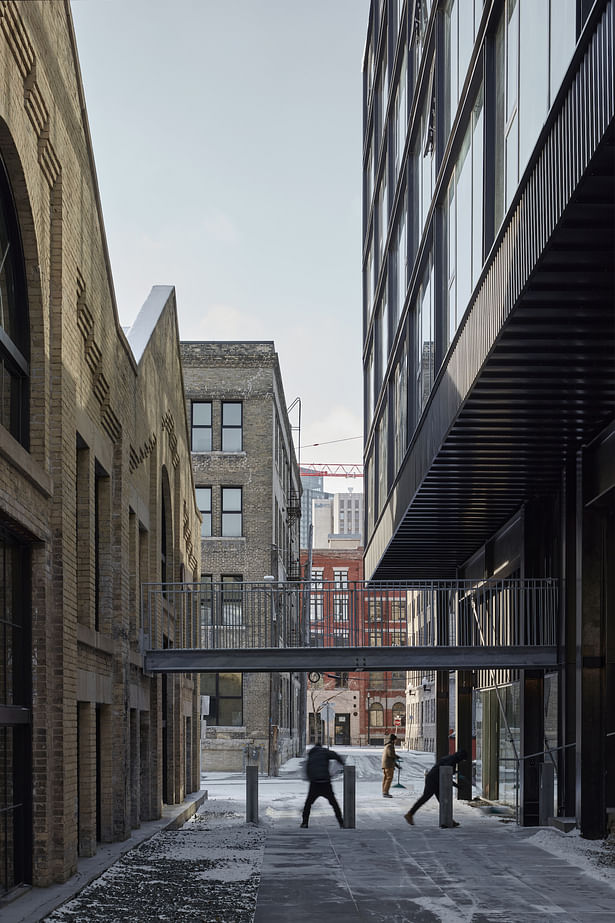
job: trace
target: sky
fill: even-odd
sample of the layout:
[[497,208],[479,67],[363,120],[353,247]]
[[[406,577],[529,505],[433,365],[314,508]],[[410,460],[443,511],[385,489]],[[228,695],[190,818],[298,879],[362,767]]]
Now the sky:
[[[358,463],[362,461],[361,201],[362,65],[370,0],[71,0],[78,50],[119,314],[122,325],[130,327],[153,284],[172,284],[176,288],[180,335],[183,340],[273,340],[279,356],[287,405],[301,398],[300,463]],[[362,481],[326,480],[328,490],[362,489]],[[297,404],[290,418],[295,429],[299,422]]]

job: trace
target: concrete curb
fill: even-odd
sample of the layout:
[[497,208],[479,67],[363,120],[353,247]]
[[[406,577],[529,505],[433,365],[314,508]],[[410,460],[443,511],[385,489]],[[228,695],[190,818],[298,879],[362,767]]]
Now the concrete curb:
[[129,838],[121,842],[100,845],[95,856],[78,860],[77,873],[64,883],[42,888],[33,887],[20,889],[10,901],[0,902],[0,923],[38,923],[60,906],[73,898],[84,888],[101,875],[122,856],[161,831],[178,829],[192,816],[196,813],[208,796],[208,791],[201,791],[190,794],[180,805],[165,806],[159,819],[145,823],[139,828],[132,831]]

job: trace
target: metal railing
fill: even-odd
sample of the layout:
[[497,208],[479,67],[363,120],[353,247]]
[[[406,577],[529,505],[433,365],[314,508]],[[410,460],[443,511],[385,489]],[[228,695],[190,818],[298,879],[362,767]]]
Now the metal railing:
[[458,580],[393,583],[295,581],[287,582],[142,584],[142,625],[144,650],[161,650],[167,648],[236,649],[330,647],[372,648],[389,646],[428,647],[473,646],[511,647],[556,645],[557,641],[558,581],[525,579],[473,581]]

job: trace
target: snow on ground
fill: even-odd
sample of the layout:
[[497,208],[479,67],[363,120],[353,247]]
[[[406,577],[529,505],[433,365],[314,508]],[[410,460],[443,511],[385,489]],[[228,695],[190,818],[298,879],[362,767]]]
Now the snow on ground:
[[[282,767],[278,778],[259,777],[259,825],[245,823],[246,782],[244,773],[203,772],[201,786],[209,795],[197,814],[179,830],[163,831],[129,852],[80,894],[46,918],[53,923],[119,923],[125,921],[181,921],[185,923],[250,923],[254,916],[267,828],[298,826],[309,783],[303,778],[303,760],[293,758]],[[393,800],[382,800],[381,788],[380,748],[335,748],[356,770],[357,786],[356,795],[357,827],[381,827],[384,817],[399,820],[423,789],[425,771],[433,765],[433,754],[416,751],[400,751],[402,767],[392,786]],[[582,839],[577,832],[566,834],[546,827],[533,834],[528,828],[521,841],[540,847],[615,888],[615,844],[612,840],[595,842]],[[484,813],[471,804],[454,801],[454,814],[463,826],[479,827],[507,822],[511,819]],[[321,798],[313,806],[309,826],[337,826],[331,807]],[[434,797],[415,815],[417,827],[438,827],[438,803]],[[339,802],[343,806],[342,766],[332,782]],[[439,907],[439,919],[448,919],[444,907]]]
[[590,876],[607,883],[615,889],[615,837],[612,836],[605,840],[589,840],[582,838],[578,829],[565,834],[553,828],[543,828],[527,839],[528,842],[564,859]]

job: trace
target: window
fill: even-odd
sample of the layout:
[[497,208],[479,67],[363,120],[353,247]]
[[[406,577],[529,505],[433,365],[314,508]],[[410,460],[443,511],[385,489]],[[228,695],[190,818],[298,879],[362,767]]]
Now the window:
[[221,533],[223,537],[242,537],[242,487],[222,487],[222,531]]
[[222,402],[222,452],[238,452],[242,451],[242,406],[241,402]]
[[191,448],[193,452],[210,452],[212,449],[212,406],[211,402],[198,402],[192,401],[192,417]]
[[312,567],[311,577],[312,589],[310,596],[310,619],[317,621],[323,619],[323,568],[316,568]]
[[391,686],[394,688],[405,688],[406,682],[406,671],[391,671]]
[[480,87],[447,191],[445,213],[447,258],[447,281],[448,345],[454,337],[482,268],[483,254],[483,91]]
[[237,673],[201,674],[201,694],[210,696],[209,712],[207,723],[212,726],[239,727],[243,725],[242,692],[242,673]]
[[388,433],[387,407],[385,403],[379,422],[377,432],[378,460],[378,489],[377,508],[380,512],[385,505],[388,489],[388,479],[387,464],[388,454],[387,449]]
[[29,448],[29,325],[24,263],[19,227],[11,189],[4,165],[0,159],[0,422],[25,448]]
[[243,579],[242,575],[221,575],[222,589],[222,624],[229,626],[237,627],[243,625],[243,614],[242,605],[243,601],[242,590]]
[[[398,726],[405,727],[405,705],[399,702],[393,704],[392,711],[393,725]],[[396,724],[395,718],[399,719],[400,723]]]
[[344,621],[348,619],[348,568],[334,568],[334,585],[335,589],[333,605],[335,618]]
[[415,321],[417,352],[415,360],[416,364],[416,392],[417,422],[425,407],[432,388],[434,376],[434,362],[435,356],[433,263],[430,257],[419,291],[415,314]]
[[382,704],[378,703],[374,703],[370,706],[369,713],[369,723],[371,728],[384,728],[384,710]]
[[395,371],[393,397],[394,407],[393,418],[396,422],[394,433],[394,470],[396,474],[399,470],[405,454],[407,442],[407,351],[405,341],[404,341]]
[[196,487],[195,490],[198,508],[202,516],[201,537],[210,537],[212,534],[212,487]]
[[200,607],[201,637],[201,644],[205,641],[204,629],[211,626],[213,623],[212,615],[213,591],[212,582],[213,578],[212,575],[201,575]]

